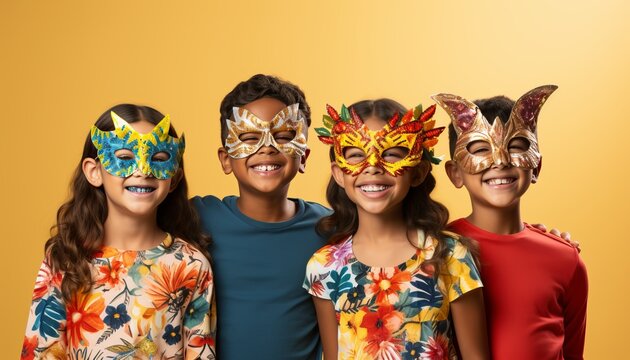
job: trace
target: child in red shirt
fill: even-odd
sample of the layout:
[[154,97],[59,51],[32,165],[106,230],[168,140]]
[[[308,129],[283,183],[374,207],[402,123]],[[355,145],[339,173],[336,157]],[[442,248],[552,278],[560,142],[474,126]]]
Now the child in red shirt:
[[491,351],[494,359],[583,359],[588,284],[585,266],[578,254],[578,250],[561,239],[538,230],[523,222],[520,215],[520,199],[531,183],[535,182],[540,172],[541,162],[536,133],[538,113],[547,98],[557,86],[542,86],[527,93],[515,102],[505,97],[497,97],[472,103],[456,95],[442,94],[433,97],[451,117],[450,136],[451,160],[446,163],[447,175],[457,188],[465,187],[470,195],[473,212],[466,218],[459,219],[450,224],[451,230],[478,241],[480,249],[480,269],[483,283]]

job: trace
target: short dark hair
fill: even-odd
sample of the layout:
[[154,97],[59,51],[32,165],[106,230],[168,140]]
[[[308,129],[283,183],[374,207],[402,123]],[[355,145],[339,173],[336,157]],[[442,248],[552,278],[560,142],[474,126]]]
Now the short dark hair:
[[[515,103],[513,100],[505,96],[500,95],[489,98],[475,100],[474,102],[479,108],[486,119],[492,125],[496,117],[499,117],[503,123],[506,123],[509,119],[510,114]],[[451,122],[449,125],[449,149],[451,158],[453,157],[456,143],[457,141],[457,134]]]
[[239,107],[259,99],[267,97],[276,99],[288,105],[299,103],[299,108],[302,112],[307,122],[308,127],[311,123],[310,112],[310,107],[306,101],[304,92],[296,85],[274,76],[262,74],[256,74],[246,81],[241,82],[230,92],[223,99],[220,106],[221,139],[223,146],[228,135],[227,122],[233,115],[233,107]]

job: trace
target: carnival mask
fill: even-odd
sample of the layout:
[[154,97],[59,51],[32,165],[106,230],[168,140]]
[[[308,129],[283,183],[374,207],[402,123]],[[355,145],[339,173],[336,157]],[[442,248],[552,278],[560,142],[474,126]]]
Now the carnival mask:
[[[328,115],[324,115],[323,121],[326,128],[315,128],[319,139],[324,143],[333,146],[336,163],[343,172],[355,176],[361,173],[366,167],[371,166],[379,167],[393,176],[400,175],[410,168],[417,166],[422,161],[423,149],[428,152],[427,156],[432,162],[439,163],[439,159],[434,157],[432,148],[438,141],[437,137],[443,131],[444,127],[434,128],[435,120],[431,119],[435,111],[435,104],[423,112],[421,105],[408,111],[402,118],[398,112],[380,129],[374,131],[369,129],[355,111],[342,106],[341,115],[331,106],[327,105]],[[389,162],[384,159],[384,153],[393,148],[405,148],[407,152],[404,157],[394,162]],[[343,152],[349,148],[359,148],[366,155],[356,162],[351,158],[347,159]]]
[[[299,110],[299,104],[297,103],[285,108],[278,113],[269,121],[262,120],[244,108],[238,107],[233,108],[234,120],[227,120],[228,134],[225,143],[226,150],[229,156],[236,159],[245,158],[256,153],[262,146],[271,146],[291,157],[300,157],[305,154],[307,147],[307,142],[304,131],[307,127],[306,120]],[[241,140],[241,135],[250,133],[259,134],[255,143]],[[274,137],[278,133],[290,133],[295,135],[290,139],[288,138],[280,140]]]
[[[114,131],[102,131],[94,125],[91,130],[91,140],[97,150],[97,155],[105,170],[112,175],[120,177],[128,177],[138,170],[143,174],[152,176],[158,179],[168,179],[175,175],[181,161],[185,146],[184,137],[176,138],[169,135],[170,121],[168,114],[149,133],[141,134],[134,130],[127,122],[112,111],[111,116],[115,127]],[[131,151],[134,156],[117,156],[116,152],[123,149]],[[157,156],[158,153],[164,153],[168,156]]]
[[[534,169],[538,167],[541,161],[537,138],[537,119],[542,106],[550,95],[558,88],[554,85],[547,85],[533,89],[522,96],[516,101],[509,118],[505,124],[497,117],[492,126],[474,103],[455,95],[449,94],[440,94],[432,97],[449,115],[457,135],[457,140],[454,151],[453,158],[468,173],[475,174],[489,168],[494,164],[498,165],[519,167],[527,169]],[[478,140],[489,144],[490,151],[477,154],[469,152],[469,146]],[[519,138],[529,145],[524,149],[510,151],[511,142]]]

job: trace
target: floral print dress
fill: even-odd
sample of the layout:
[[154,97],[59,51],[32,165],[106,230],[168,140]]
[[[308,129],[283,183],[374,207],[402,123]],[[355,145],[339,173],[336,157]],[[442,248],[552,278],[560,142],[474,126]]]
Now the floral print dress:
[[160,245],[151,249],[139,251],[122,251],[106,246],[92,260],[91,267],[94,284],[92,290],[88,294],[77,293],[68,304],[63,301],[60,288],[63,274],[53,272],[45,260],[38,273],[22,351],[21,359],[84,359],[88,360],[121,359],[215,359],[214,340],[216,319],[213,313],[213,277],[209,261],[196,249],[180,239],[173,239],[169,234]]
[[312,296],[332,300],[336,312],[338,323],[338,359],[457,359],[451,337],[451,326],[449,320],[449,304],[463,294],[482,286],[477,268],[467,248],[450,236],[446,241],[450,254],[436,281],[431,265],[423,265],[424,261],[432,257],[437,241],[419,230],[418,237],[422,245],[411,259],[395,267],[371,267],[360,262],[353,254],[351,237],[337,244],[325,246],[316,252],[308,262],[304,287]]

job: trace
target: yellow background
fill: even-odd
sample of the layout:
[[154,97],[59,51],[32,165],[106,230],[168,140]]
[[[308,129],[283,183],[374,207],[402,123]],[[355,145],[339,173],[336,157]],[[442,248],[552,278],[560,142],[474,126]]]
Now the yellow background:
[[[560,85],[542,110],[539,131],[544,163],[541,179],[525,196],[523,211],[525,219],[569,230],[581,243],[590,278],[586,358],[607,359],[624,357],[628,323],[628,214],[628,132],[630,41],[629,5],[622,0],[550,1],[349,1],[55,1],[5,0],[0,3],[1,75],[2,174],[0,195],[3,241],[0,352],[15,356],[19,351],[36,273],[56,210],[66,196],[70,175],[79,160],[83,142],[91,123],[107,108],[119,102],[145,103],[171,115],[176,128],[185,132],[187,140],[186,169],[193,194],[227,195],[236,192],[235,179],[222,174],[215,154],[219,143],[218,105],[224,95],[239,82],[258,72],[278,75],[304,88],[318,126],[326,102],[337,106],[366,98],[391,97],[410,107],[422,102],[429,105],[431,94],[448,91],[471,99],[501,94],[516,98],[537,85],[552,83]],[[312,154],[305,175],[297,175],[290,195],[323,202],[328,172],[325,146],[317,142],[311,129]],[[469,201],[464,190],[458,191],[448,181],[441,166],[434,170],[438,177],[437,197],[449,207],[453,218],[468,215]],[[436,119],[446,125],[448,116],[439,109]],[[436,152],[447,153],[445,136]]]

